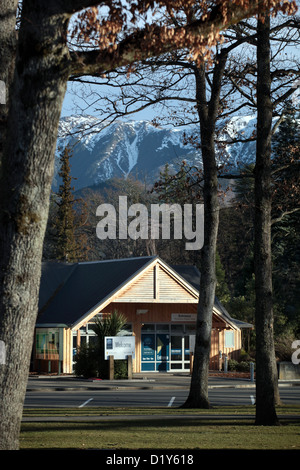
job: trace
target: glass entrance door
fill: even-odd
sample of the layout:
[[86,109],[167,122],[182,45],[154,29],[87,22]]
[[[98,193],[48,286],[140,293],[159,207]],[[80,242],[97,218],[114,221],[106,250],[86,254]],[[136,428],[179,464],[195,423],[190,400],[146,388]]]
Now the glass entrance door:
[[171,359],[170,364],[171,370],[184,370],[189,369],[190,365],[189,363],[190,359],[190,340],[189,336],[171,335]]
[[169,335],[161,333],[143,333],[141,336],[142,341],[141,344],[141,371],[169,371]]
[[190,369],[190,349],[193,345],[194,330],[190,325],[176,324],[156,324],[144,324],[142,328],[141,337],[141,371],[185,371]]

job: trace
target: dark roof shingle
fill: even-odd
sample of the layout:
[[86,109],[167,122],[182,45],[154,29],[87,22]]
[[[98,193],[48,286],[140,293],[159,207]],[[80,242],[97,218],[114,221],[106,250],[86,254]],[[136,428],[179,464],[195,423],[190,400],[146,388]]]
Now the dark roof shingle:
[[71,325],[108,296],[118,289],[133,276],[146,266],[155,257],[142,257],[120,260],[111,260],[95,262],[78,263],[69,265],[57,263],[43,263],[40,291],[39,313],[38,315],[37,324],[62,324]]

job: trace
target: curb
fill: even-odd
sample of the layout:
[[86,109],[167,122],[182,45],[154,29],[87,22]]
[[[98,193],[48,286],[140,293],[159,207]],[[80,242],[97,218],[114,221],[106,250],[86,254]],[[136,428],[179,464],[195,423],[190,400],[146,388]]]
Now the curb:
[[[157,383],[152,379],[147,380],[143,379],[141,380],[131,380],[126,383],[116,383],[116,381],[112,381],[112,383],[104,383],[97,385],[89,385],[87,384],[75,386],[50,386],[28,386],[25,392],[38,392],[61,391],[98,391],[121,390],[190,390],[190,384],[175,385],[171,383],[169,384],[161,384]],[[249,388],[256,388],[256,382],[242,383],[238,383],[235,379],[235,383],[217,384],[208,385],[208,389],[214,389],[221,388],[219,389]],[[300,386],[300,380],[296,381],[286,381],[277,383],[279,387],[283,387]],[[87,381],[94,384],[100,381],[90,379]]]
[[[215,421],[224,420],[248,420],[255,419],[254,413],[252,414],[224,414],[217,415],[201,414],[194,414],[170,415],[162,414],[156,415],[132,414],[128,413],[127,415],[106,415],[62,416],[22,416],[22,422],[80,422],[119,421],[136,421],[143,420],[154,421],[163,419],[164,421],[197,420],[207,420],[207,419]],[[285,414],[287,415],[278,415],[278,419],[283,421],[288,420],[299,421],[299,416],[297,415]]]
[[[87,387],[41,387],[27,388],[26,392],[38,392],[61,391],[97,391],[120,390],[189,390],[190,386],[184,385],[180,386],[168,385],[156,385],[132,386],[130,385],[126,386],[110,385],[105,386],[95,387],[85,386]],[[208,386],[208,389],[230,389],[255,388],[255,382],[250,384],[232,385],[212,385]],[[283,386],[293,386],[293,384],[283,384]]]

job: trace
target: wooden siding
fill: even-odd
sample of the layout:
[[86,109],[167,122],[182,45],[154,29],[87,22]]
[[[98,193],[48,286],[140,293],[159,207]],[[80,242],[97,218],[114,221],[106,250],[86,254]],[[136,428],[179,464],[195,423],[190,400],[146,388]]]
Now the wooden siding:
[[128,287],[122,294],[118,296],[118,301],[125,302],[146,302],[175,303],[182,302],[195,303],[198,301],[195,293],[190,292],[188,288],[184,287],[177,279],[165,271],[162,267],[157,264],[148,269],[145,273],[132,283]]
[[[110,313],[114,310],[117,310],[126,316],[128,323],[132,323],[141,325],[145,323],[170,323],[172,313],[197,313],[197,304],[187,304],[183,302],[175,304],[171,304],[163,303],[164,304],[156,303],[138,302],[133,305],[126,302],[116,301],[110,304],[102,310],[102,313]],[[148,312],[141,314],[137,314],[137,310],[145,310]]]
[[158,297],[160,302],[172,302],[176,303],[181,302],[198,302],[198,298],[193,295],[185,288],[174,278],[167,273],[163,268],[159,267],[158,272]]
[[130,284],[126,290],[119,296],[118,295],[118,300],[125,302],[134,302],[153,301],[155,298],[155,271],[152,267],[151,269],[147,271],[141,276],[132,284]]
[[211,370],[219,370],[219,361],[220,363],[219,356],[219,331],[215,326],[213,329],[212,327],[211,340],[211,345],[210,360],[210,364],[209,366]]
[[[225,347],[225,335],[226,329],[222,329],[219,333],[220,341],[220,349],[222,353],[227,355],[228,359],[233,359],[238,360],[240,354],[241,344],[241,331],[239,330],[230,330],[231,331],[233,331],[234,335],[234,347]],[[227,331],[229,331],[229,330],[228,328]]]
[[72,347],[72,343],[73,339],[72,334],[72,330],[69,328],[65,328],[67,329],[64,329],[63,352],[63,365],[62,369],[63,373],[69,374],[72,373],[73,366]]

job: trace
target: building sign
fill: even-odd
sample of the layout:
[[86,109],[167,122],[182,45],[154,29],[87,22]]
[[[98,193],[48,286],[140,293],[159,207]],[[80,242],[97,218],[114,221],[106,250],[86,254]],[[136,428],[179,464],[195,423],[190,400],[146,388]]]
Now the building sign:
[[197,314],[193,314],[177,313],[173,313],[171,316],[171,321],[191,322],[195,322],[196,324]]
[[132,358],[135,358],[135,336],[113,336],[111,337],[105,337],[104,341],[105,347],[105,359],[109,359],[109,356],[114,356],[114,359],[127,359],[128,356],[132,356]]

